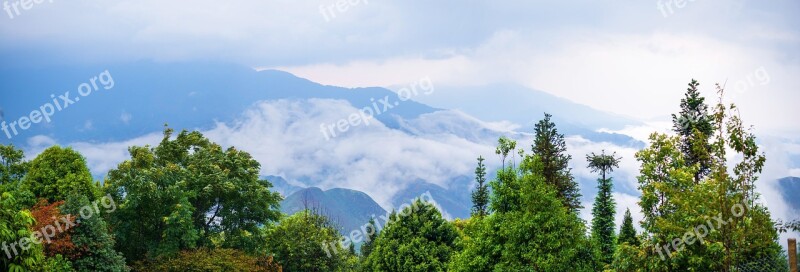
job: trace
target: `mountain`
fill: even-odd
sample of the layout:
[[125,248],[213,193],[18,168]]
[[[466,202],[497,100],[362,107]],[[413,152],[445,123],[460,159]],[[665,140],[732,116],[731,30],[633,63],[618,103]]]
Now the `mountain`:
[[[567,135],[579,135],[587,139],[598,142],[610,142],[618,145],[642,148],[645,144],[628,136],[620,134],[597,132],[601,129],[619,130],[628,126],[642,125],[641,122],[629,117],[602,111],[551,94],[546,92],[512,84],[492,84],[484,86],[450,87],[440,87],[434,93],[416,98],[420,102],[437,107],[460,110],[472,116],[480,116],[482,120],[494,122],[503,121],[510,121],[521,126],[520,131],[532,131],[534,123],[542,119],[545,112],[549,113],[553,116],[552,120],[558,124],[559,130]],[[447,95],[458,92],[457,96]]]
[[795,210],[800,210],[800,177],[786,177],[778,180],[779,187],[784,199],[789,206]]
[[[137,62],[124,64],[88,67],[57,67],[42,69],[4,66],[0,67],[0,98],[0,118],[10,123],[48,104],[54,105],[54,100],[67,106],[60,110],[55,110],[50,122],[33,123],[27,130],[21,130],[9,141],[17,145],[23,145],[29,137],[36,135],[47,135],[61,142],[87,141],[92,142],[118,141],[162,130],[165,123],[176,128],[203,129],[212,127],[217,122],[227,122],[232,120],[258,101],[282,99],[304,99],[313,98],[346,100],[356,108],[370,107],[385,96],[396,97],[396,93],[384,88],[346,88],[321,85],[285,72],[274,70],[257,71],[248,67],[223,63],[207,62],[172,63]],[[391,128],[396,117],[412,118],[439,110],[410,100],[393,107],[390,114],[374,115],[379,120]],[[86,96],[79,95],[78,87],[85,83],[93,90],[92,83],[98,87]],[[67,92],[72,104],[59,98]],[[100,77],[104,71],[108,71],[106,77]],[[4,143],[10,139],[0,136]]]
[[450,219],[461,218],[468,218],[470,215],[471,203],[471,196],[470,187],[472,179],[465,176],[460,176],[450,180],[448,188],[427,182],[425,180],[419,179],[412,182],[405,188],[397,193],[392,199],[393,206],[399,207],[403,204],[410,204],[412,200],[421,197],[423,194],[430,193],[431,197],[443,213],[444,216]]
[[331,189],[324,191],[316,187],[309,187],[311,188],[302,189],[293,193],[284,199],[281,203],[281,211],[290,215],[305,209],[316,209],[321,213],[326,216],[339,225],[339,229],[342,235],[348,235],[353,230],[359,229],[368,222],[370,218],[385,215],[386,211],[369,196],[362,192],[354,190],[338,188]]
[[270,175],[262,177],[262,178],[267,180],[271,182],[273,186],[271,190],[275,191],[281,194],[285,198],[293,193],[303,189],[303,187],[291,184],[291,183],[282,177]]

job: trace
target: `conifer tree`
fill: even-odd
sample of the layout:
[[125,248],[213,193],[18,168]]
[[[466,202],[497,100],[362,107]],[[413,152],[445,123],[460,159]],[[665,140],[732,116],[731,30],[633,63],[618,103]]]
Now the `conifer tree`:
[[615,249],[615,224],[614,220],[615,214],[615,202],[612,195],[613,184],[611,178],[606,176],[618,166],[620,158],[614,157],[614,154],[608,155],[603,151],[601,154],[590,153],[587,157],[591,171],[600,173],[601,177],[598,181],[598,191],[592,211],[593,216],[591,229],[592,239],[596,246],[599,254],[599,259],[602,263],[609,264],[612,262]]
[[484,158],[480,157],[478,159],[478,165],[475,170],[477,186],[475,190],[472,193],[472,199],[473,205],[472,212],[472,216],[482,217],[486,215],[489,202],[489,195],[488,184],[486,184],[486,168],[484,164],[483,165]]
[[545,117],[536,124],[534,130],[535,136],[532,148],[533,155],[539,157],[543,166],[541,170],[546,182],[556,188],[558,197],[561,199],[563,204],[573,212],[577,212],[582,207],[580,201],[581,196],[578,185],[571,173],[568,164],[571,157],[566,151],[566,145],[563,134],[559,134],[555,125],[551,120],[552,115],[545,113]]

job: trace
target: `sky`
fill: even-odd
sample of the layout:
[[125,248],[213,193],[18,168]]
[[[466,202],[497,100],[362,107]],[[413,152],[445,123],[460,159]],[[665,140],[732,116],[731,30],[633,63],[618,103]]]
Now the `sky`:
[[6,60],[23,59],[32,65],[90,63],[139,60],[174,61],[199,59],[229,61],[259,68],[280,68],[321,83],[340,86],[398,86],[428,75],[441,85],[455,86],[513,83],[548,92],[599,109],[647,120],[662,119],[673,111],[686,84],[693,78],[700,80],[702,91],[708,96],[715,96],[714,83],[726,84],[730,100],[739,104],[759,128],[785,136],[800,131],[800,124],[793,119],[800,111],[794,104],[800,97],[800,37],[798,33],[800,2],[790,0],[770,1],[736,0],[568,1],[474,1],[466,4],[461,1],[405,1],[345,0],[301,1],[238,1],[229,3],[217,1],[45,1],[25,9],[8,0],[10,8],[0,15],[0,51]]
[[[593,108],[634,118],[646,125],[618,130],[643,141],[650,132],[669,128],[668,115],[675,112],[689,80],[700,80],[702,94],[715,101],[715,82],[726,86],[726,101],[739,104],[747,125],[754,125],[772,163],[765,179],[800,173],[800,169],[786,168],[787,153],[800,154],[799,122],[800,80],[800,0],[757,1],[753,0],[535,1],[451,1],[322,0],[318,1],[269,0],[251,1],[127,1],[47,0],[25,7],[18,0],[1,0],[4,9],[0,11],[0,61],[36,67],[134,62],[142,60],[169,62],[205,60],[231,62],[259,69],[281,69],[323,84],[348,87],[403,86],[427,76],[449,95],[457,97],[459,88],[509,83],[543,91]],[[222,141],[246,137],[235,144],[248,146],[263,157],[274,151],[262,148],[286,146],[284,142],[270,144],[248,141],[247,135],[271,132],[246,113],[241,123],[254,125],[231,128],[222,123],[206,133]],[[125,157],[125,146],[158,141],[157,133],[118,143],[99,144],[76,143],[87,156]],[[394,135],[410,146],[424,146],[443,152],[462,150],[487,152],[487,147],[467,143],[417,139]],[[469,170],[470,164],[457,164],[442,168],[421,168],[420,163],[406,160],[363,167],[408,167],[431,177]],[[605,146],[631,159],[635,150],[604,145],[576,138],[568,140],[577,157]],[[342,160],[356,156],[388,156],[384,153],[358,151],[356,144],[366,139],[340,143],[332,152]],[[305,108],[283,100],[256,106],[250,114],[256,116],[266,110],[301,110]],[[628,159],[622,169],[629,186],[635,186],[636,163]],[[394,133],[377,127],[370,141]],[[619,201],[635,206],[636,196],[619,195]],[[96,166],[102,169],[114,167],[110,161],[95,160]],[[380,178],[375,173],[359,172],[366,178]],[[296,164],[284,167],[271,165],[273,171],[289,169]],[[773,198],[777,192],[766,190],[765,195]],[[421,96],[420,102],[437,105]],[[325,107],[348,107],[333,103]],[[51,143],[40,136],[41,143]],[[792,211],[778,210],[785,215]]]

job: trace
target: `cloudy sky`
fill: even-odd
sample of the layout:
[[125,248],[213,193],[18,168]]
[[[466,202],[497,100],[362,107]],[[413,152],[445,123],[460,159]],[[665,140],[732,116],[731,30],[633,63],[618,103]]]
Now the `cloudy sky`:
[[663,117],[672,112],[686,83],[692,78],[700,79],[704,92],[713,96],[713,83],[727,83],[728,90],[758,127],[787,135],[800,129],[793,116],[800,116],[800,109],[794,105],[800,96],[800,37],[798,33],[800,2],[791,0],[766,1],[738,0],[558,1],[474,1],[466,4],[461,1],[407,1],[351,0],[337,7],[337,0],[304,1],[144,1],[44,1],[27,9],[10,7],[0,18],[0,49],[5,60],[22,59],[34,65],[39,62],[73,64],[77,62],[102,62],[150,59],[161,61],[208,59],[236,62],[254,67],[281,68],[322,83],[343,86],[394,86],[428,75],[443,85],[479,85],[498,82],[511,82],[552,93],[599,109],[646,119]]
[[[799,102],[800,98],[800,0],[757,1],[753,0],[537,1],[452,1],[320,0],[199,1],[74,1],[46,0],[25,8],[16,1],[5,1],[0,18],[0,60],[31,67],[118,63],[146,60],[165,62],[206,60],[232,62],[259,69],[281,69],[323,84],[350,87],[377,86],[401,86],[427,76],[435,81],[439,90],[452,90],[445,95],[458,96],[458,88],[510,83],[549,93],[608,112],[629,116],[644,122],[646,126],[625,128],[622,132],[643,140],[650,131],[668,128],[667,116],[675,111],[690,78],[699,79],[704,95],[714,97],[713,83],[727,84],[728,100],[740,104],[746,124],[755,125],[772,164],[768,165],[768,179],[800,173],[790,162],[790,154],[800,154]],[[221,123],[207,134],[221,140],[240,139],[232,144],[249,146],[266,161],[269,152],[284,152],[259,148],[285,146],[285,142],[272,144],[247,142],[251,133],[269,133],[255,116],[270,110],[305,110],[299,103],[282,101],[260,105],[244,116],[242,126],[231,128]],[[92,162],[92,156],[115,159],[93,161],[95,168],[108,169],[125,156],[124,147],[158,141],[157,133],[120,143],[94,144],[76,143]],[[461,150],[490,153],[489,147],[454,141],[398,137],[397,141],[442,152]],[[364,165],[364,169],[379,167],[410,167],[429,178],[468,171],[473,161],[444,167],[424,169],[407,161]],[[635,151],[577,139],[569,139],[577,158],[600,147],[616,150],[629,159]],[[332,151],[331,159],[345,160],[354,156],[370,156],[343,141]],[[636,162],[628,160],[621,170],[624,186],[635,186]],[[397,133],[376,127],[373,140]],[[636,200],[632,195],[618,195],[619,201],[633,205]],[[381,178],[374,173],[362,172],[348,177]],[[278,172],[295,167],[271,164],[269,170]],[[792,213],[782,206],[773,208],[785,215]],[[301,147],[290,154],[317,147]],[[432,161],[447,160],[443,157],[429,157]],[[40,143],[51,143],[45,138],[39,137]],[[767,187],[766,196],[776,195]]]

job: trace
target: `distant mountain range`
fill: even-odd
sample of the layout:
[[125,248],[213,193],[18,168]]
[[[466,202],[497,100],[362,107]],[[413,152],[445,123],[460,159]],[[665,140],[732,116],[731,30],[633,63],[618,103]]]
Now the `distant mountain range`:
[[[800,211],[800,177],[785,177],[778,181],[781,193],[789,206],[795,210]],[[800,219],[799,217],[794,219]]]
[[290,215],[306,209],[312,209],[326,216],[334,222],[339,227],[339,231],[344,235],[348,235],[351,231],[356,230],[368,222],[370,218],[385,215],[386,211],[365,193],[354,190],[338,188],[331,189],[324,191],[315,187],[298,190],[286,197],[281,203],[281,211]]

